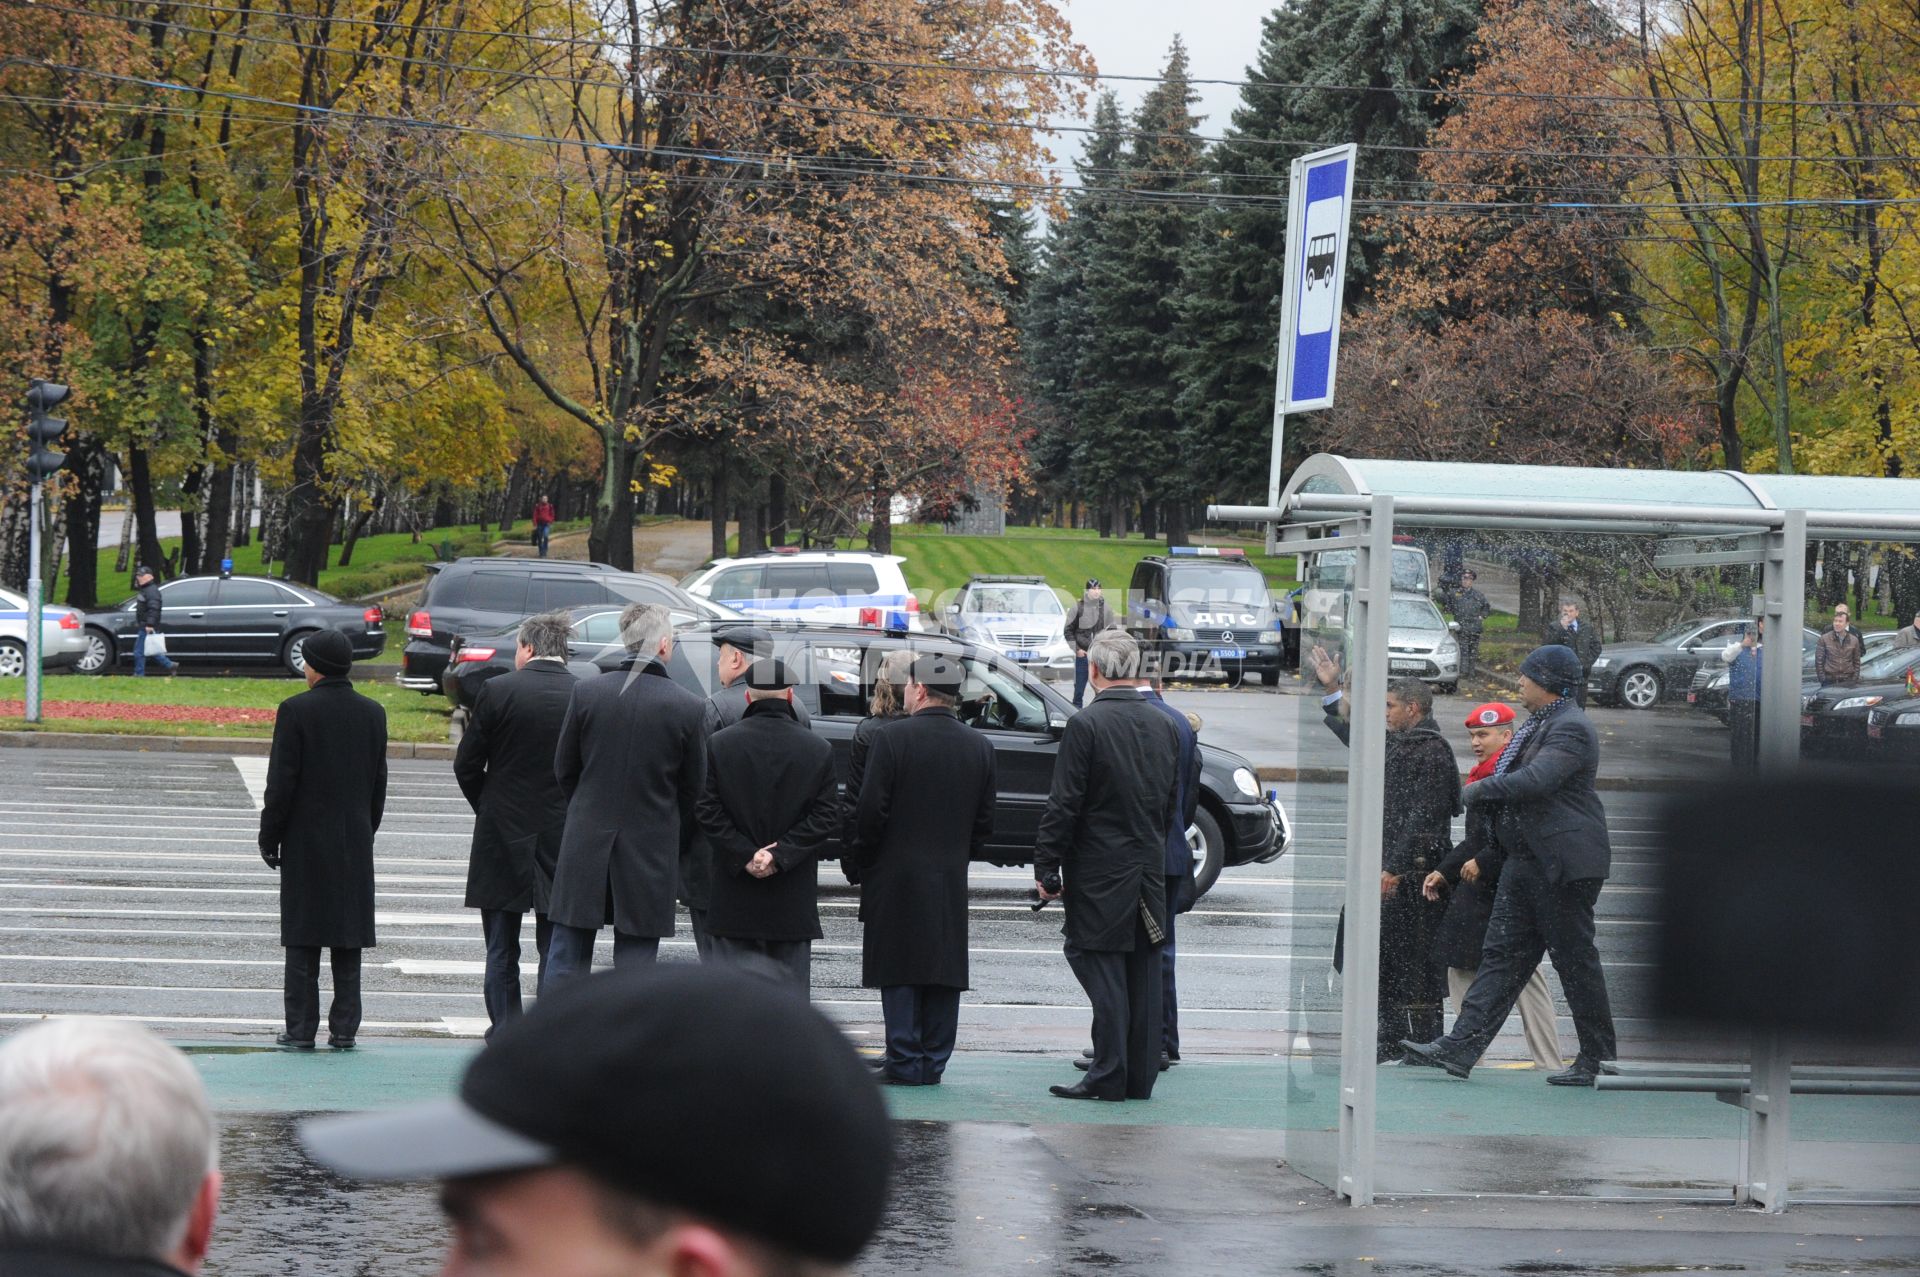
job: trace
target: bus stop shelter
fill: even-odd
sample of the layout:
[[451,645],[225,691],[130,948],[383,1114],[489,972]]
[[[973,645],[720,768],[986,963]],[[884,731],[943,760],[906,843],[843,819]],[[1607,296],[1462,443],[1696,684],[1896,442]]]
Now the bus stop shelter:
[[[1444,1079],[1433,1071],[1384,1069],[1375,1059],[1386,741],[1385,704],[1390,667],[1391,557],[1396,535],[1484,538],[1552,547],[1575,539],[1587,549],[1629,545],[1658,571],[1752,568],[1752,589],[1730,610],[1766,618],[1769,635],[1792,636],[1806,623],[1808,550],[1822,542],[1920,543],[1920,482],[1893,479],[1596,469],[1355,459],[1320,453],[1294,471],[1277,506],[1214,506],[1215,520],[1267,523],[1278,552],[1353,551],[1350,588],[1333,633],[1303,636],[1302,645],[1339,642],[1350,682],[1350,741],[1326,746],[1329,766],[1316,768],[1303,744],[1300,772],[1342,778],[1319,795],[1328,817],[1321,864],[1341,870],[1345,965],[1340,979],[1327,975],[1327,1003],[1315,1012],[1316,977],[1292,976],[1289,999],[1298,1009],[1295,1058],[1316,1062],[1321,1080],[1331,1082],[1337,1054],[1337,1086],[1315,1087],[1312,1071],[1302,1071],[1300,1093],[1329,1096],[1323,1122],[1289,1137],[1288,1161],[1357,1206],[1406,1189],[1382,1185],[1381,1078],[1402,1089]],[[1786,1207],[1795,1092],[1821,1094],[1821,1084],[1795,1075],[1790,1043],[1765,1036],[1720,1044],[1719,1054],[1672,1071],[1692,1078],[1639,1079],[1642,1092],[1738,1092],[1725,1134],[1732,1198],[1776,1212]],[[1759,767],[1783,777],[1801,760],[1801,662],[1779,658],[1762,663]],[[1834,1083],[1824,1094],[1913,1096],[1913,1080],[1887,1072],[1870,1084]],[[1488,1191],[1470,1169],[1437,1176],[1423,1191]],[[1596,1111],[1562,1107],[1570,1126],[1541,1128],[1565,1148]],[[1657,1198],[1661,1184],[1690,1182],[1650,1164],[1634,1177],[1636,1189]],[[1884,1184],[1848,1184],[1843,1173],[1824,1182],[1857,1200],[1875,1197]],[[1458,1104],[1463,1092],[1414,1092],[1413,1105]],[[1899,1122],[1920,1118],[1920,1099],[1903,1099]],[[1321,715],[1319,697],[1297,697],[1306,720]],[[1326,939],[1302,937],[1299,967]],[[1654,1128],[1667,1119],[1650,1109],[1633,1117]],[[1442,1165],[1445,1153],[1429,1146],[1423,1155]],[[1325,739],[1303,722],[1303,741]]]

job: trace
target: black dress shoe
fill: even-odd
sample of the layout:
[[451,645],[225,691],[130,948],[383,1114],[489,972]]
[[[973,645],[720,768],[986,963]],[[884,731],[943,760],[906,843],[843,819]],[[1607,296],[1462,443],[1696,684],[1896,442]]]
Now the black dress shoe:
[[1089,1071],[1091,1066],[1091,1060],[1087,1058],[1081,1058],[1073,1061],[1073,1066],[1082,1071]]
[[865,1057],[865,1063],[870,1067],[876,1069],[882,1069],[888,1066],[888,1057],[884,1055],[879,1056]]
[[330,1036],[327,1040],[328,1046],[333,1049],[342,1050],[355,1049],[355,1039],[351,1037],[338,1037]]
[[1599,1072],[1598,1062],[1589,1057],[1581,1055],[1565,1070],[1548,1076],[1546,1080],[1549,1085],[1567,1086],[1593,1087]]
[[1383,1064],[1403,1061],[1406,1057],[1405,1049],[1396,1043],[1381,1043],[1377,1045],[1376,1056],[1376,1063]]
[[1167,1072],[1175,1061],[1164,1051],[1160,1054],[1158,1066],[1158,1071],[1163,1072]]
[[1049,1087],[1050,1094],[1057,1097],[1078,1100],[1099,1100],[1117,1102],[1124,1102],[1124,1094],[1107,1093],[1090,1088],[1084,1081],[1071,1086],[1055,1085]]
[[1443,1069],[1454,1077],[1464,1079],[1469,1076],[1472,1066],[1460,1063],[1439,1050],[1439,1042],[1417,1043],[1407,1040],[1403,1040],[1398,1044],[1407,1061]]
[[299,1050],[313,1050],[315,1046],[314,1039],[295,1039],[284,1032],[276,1036],[275,1043],[280,1047]]
[[879,1073],[876,1079],[882,1085],[909,1087],[919,1087],[927,1084],[917,1080],[910,1080],[886,1073]]
[[[1160,1057],[1158,1067],[1160,1072],[1165,1072],[1169,1070],[1173,1063],[1177,1062],[1177,1057],[1169,1057],[1168,1053],[1163,1052]],[[1073,1061],[1074,1067],[1083,1071],[1090,1070],[1092,1060],[1088,1058],[1081,1058]]]

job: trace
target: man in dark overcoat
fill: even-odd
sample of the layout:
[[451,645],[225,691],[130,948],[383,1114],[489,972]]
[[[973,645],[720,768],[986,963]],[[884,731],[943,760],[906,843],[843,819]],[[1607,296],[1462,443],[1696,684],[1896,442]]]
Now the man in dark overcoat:
[[[704,719],[708,737],[741,720],[748,705],[748,689],[743,676],[756,658],[774,656],[772,634],[757,625],[736,624],[717,630],[712,638],[716,654],[716,675],[719,685],[705,702]],[[697,953],[703,961],[711,956],[710,940],[705,924],[711,896],[711,850],[698,830],[680,864],[680,900],[686,905]],[[804,727],[810,718],[804,706],[793,700],[795,716]]]
[[619,668],[576,683],[553,764],[569,804],[550,899],[549,985],[589,973],[597,930],[610,922],[615,929],[615,965],[655,962],[660,938],[673,934],[679,859],[694,833],[706,760],[702,700],[670,681],[665,668],[673,647],[670,611],[662,605],[635,603],[622,610],[620,628],[628,656]]
[[960,722],[953,709],[961,690],[962,669],[955,657],[927,652],[914,661],[904,700],[909,715],[873,733],[847,853],[855,862],[862,885],[862,984],[880,991],[888,1047],[879,1078],[894,1085],[938,1085],[955,1047],[961,992],[969,987],[968,877],[972,860],[983,851],[992,832],[996,793],[994,748],[982,734]]
[[387,783],[386,716],[380,704],[354,691],[349,676],[353,651],[345,634],[331,628],[313,633],[304,643],[306,691],[284,700],[276,715],[258,842],[264,863],[280,872],[281,943],[285,950],[284,997],[286,1028],[276,1039],[282,1047],[313,1049],[319,1020],[318,974],[321,948],[329,950],[333,980],[328,1045],[338,1049],[352,1048],[361,1019],[361,950],[375,945],[373,840],[383,814]]
[[1401,1040],[1431,1041],[1444,1030],[1445,974],[1434,952],[1435,937],[1446,911],[1445,903],[1425,897],[1424,881],[1452,851],[1451,819],[1463,809],[1457,757],[1432,720],[1432,693],[1419,679],[1394,679],[1389,685],[1386,698],[1387,732],[1385,747],[1377,1055],[1382,1062],[1402,1058]]
[[487,953],[483,990],[491,1029],[521,1012],[520,937],[524,912],[533,910],[540,975],[544,979],[550,940],[549,906],[554,872],[568,804],[553,767],[559,740],[576,681],[566,664],[572,620],[564,610],[533,616],[519,626],[514,671],[481,684],[454,759],[454,775],[475,814],[464,906],[479,909]]
[[711,737],[698,818],[712,855],[708,924],[712,960],[755,970],[793,984],[804,997],[810,987],[811,943],[822,936],[817,905],[817,858],[825,843],[840,830],[842,811],[831,745],[798,722],[791,701],[791,680],[782,661],[766,658],[756,661],[746,674],[749,703],[740,721]]
[[1401,1043],[1409,1058],[1465,1078],[1506,1020],[1544,953],[1553,960],[1579,1038],[1579,1053],[1571,1067],[1546,1079],[1553,1085],[1592,1087],[1602,1062],[1616,1057],[1616,1038],[1604,976],[1595,944],[1594,905],[1610,869],[1610,846],[1604,810],[1594,786],[1599,756],[1597,731],[1572,698],[1582,674],[1580,658],[1569,648],[1550,644],[1534,650],[1521,665],[1520,696],[1531,714],[1497,758],[1493,774],[1467,788],[1469,819],[1485,803],[1498,803],[1492,830],[1505,859],[1478,971],[1451,1032],[1433,1041]]
[[1084,1081],[1049,1088],[1063,1099],[1149,1099],[1158,1073],[1162,1032],[1160,951],[1166,928],[1164,857],[1166,836],[1178,801],[1179,735],[1169,718],[1139,695],[1139,645],[1122,631],[1104,631],[1089,647],[1089,672],[1096,698],[1067,721],[1035,847],[1036,890],[1043,901],[1065,897],[1064,954],[1092,1003],[1094,1056]]
[[1176,976],[1176,915],[1189,911],[1196,901],[1195,865],[1186,830],[1193,824],[1198,810],[1202,760],[1196,732],[1187,715],[1166,702],[1159,687],[1150,684],[1141,691],[1147,702],[1169,717],[1180,736],[1179,783],[1175,815],[1166,833],[1163,866],[1167,906],[1166,940],[1162,950],[1162,1053],[1167,1067],[1180,1060]]

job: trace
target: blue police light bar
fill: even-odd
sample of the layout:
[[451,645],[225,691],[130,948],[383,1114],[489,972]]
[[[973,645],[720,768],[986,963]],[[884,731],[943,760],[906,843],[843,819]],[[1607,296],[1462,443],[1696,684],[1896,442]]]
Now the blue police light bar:
[[1185,546],[1170,546],[1169,551],[1171,556],[1185,557],[1192,556],[1246,558],[1246,550],[1239,548],[1201,547]]
[[234,561],[230,558],[223,558],[220,563],[220,571],[223,576],[229,576],[233,573]]

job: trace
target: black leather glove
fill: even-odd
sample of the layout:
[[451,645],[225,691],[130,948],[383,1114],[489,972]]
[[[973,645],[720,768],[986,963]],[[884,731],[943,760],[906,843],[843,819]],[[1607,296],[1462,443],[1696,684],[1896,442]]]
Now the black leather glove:
[[260,852],[262,860],[269,868],[277,871],[281,865],[281,852],[279,848],[269,848],[263,847]]

